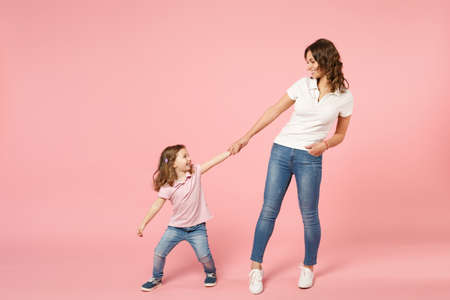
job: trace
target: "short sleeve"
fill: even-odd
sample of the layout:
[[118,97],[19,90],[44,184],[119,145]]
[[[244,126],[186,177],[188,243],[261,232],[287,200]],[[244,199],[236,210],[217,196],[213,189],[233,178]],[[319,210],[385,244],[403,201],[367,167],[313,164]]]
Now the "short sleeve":
[[302,85],[304,85],[305,78],[302,78],[294,83],[294,84],[287,89],[286,92],[289,97],[290,98],[295,101],[301,98],[300,96],[301,94]]
[[172,196],[173,187],[172,187],[167,184],[163,186],[159,189],[158,196],[160,198],[167,199],[165,200],[170,199],[171,194]]
[[353,107],[353,98],[352,94],[348,91],[347,90],[348,95],[345,100],[345,101],[340,107],[339,112],[339,116],[342,117],[347,117],[351,115],[352,115]]
[[195,172],[194,175],[196,177],[200,177],[201,175],[201,165],[199,164],[195,164],[197,165],[194,165]]

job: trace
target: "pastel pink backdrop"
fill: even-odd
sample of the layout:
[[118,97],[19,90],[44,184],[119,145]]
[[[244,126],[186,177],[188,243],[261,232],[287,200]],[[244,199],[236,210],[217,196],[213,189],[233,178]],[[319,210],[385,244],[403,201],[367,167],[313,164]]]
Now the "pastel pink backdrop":
[[[445,1],[218,1],[0,1],[1,184],[2,215],[0,289],[4,299],[77,299],[81,297],[117,299],[144,297],[138,286],[151,276],[152,253],[172,213],[169,202],[149,225],[142,240],[134,233],[156,195],[149,184],[160,153],[165,146],[184,142],[195,162],[200,163],[223,151],[250,128],[263,111],[278,100],[291,84],[306,74],[303,49],[321,36],[333,40],[340,52],[355,101],[354,112],[345,142],[325,153],[320,209],[323,233],[315,288],[303,292],[296,288],[297,266],[303,259],[303,234],[294,181],[290,186],[265,257],[266,289],[261,298],[286,297],[368,299],[409,297],[442,299],[450,295],[449,222],[449,131],[447,127],[450,108],[448,97],[450,37],[449,4]],[[218,269],[219,285],[212,289],[202,288],[202,270],[188,244],[180,244],[167,259],[165,285],[154,293],[161,300],[183,295],[189,299],[248,298],[247,277],[253,232],[261,205],[271,143],[291,114],[291,109],[260,133],[240,152],[203,176],[204,194],[215,217],[208,225],[211,247]]]

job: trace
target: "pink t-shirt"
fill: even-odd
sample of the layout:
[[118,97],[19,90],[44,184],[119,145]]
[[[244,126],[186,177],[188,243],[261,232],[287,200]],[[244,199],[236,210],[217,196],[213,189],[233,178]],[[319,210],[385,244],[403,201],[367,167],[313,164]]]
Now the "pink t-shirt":
[[158,197],[170,200],[173,206],[173,214],[168,225],[176,227],[190,227],[204,222],[212,218],[212,216],[209,211],[206,204],[201,186],[201,169],[200,165],[194,165],[195,170],[194,175],[187,171],[186,175],[186,179],[182,181],[179,180],[175,181],[173,186],[166,184],[159,189]]

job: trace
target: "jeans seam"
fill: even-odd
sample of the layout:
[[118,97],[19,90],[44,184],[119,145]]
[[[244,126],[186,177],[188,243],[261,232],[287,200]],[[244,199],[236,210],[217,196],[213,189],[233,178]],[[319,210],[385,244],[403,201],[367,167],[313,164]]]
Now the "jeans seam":
[[295,153],[295,149],[291,148],[290,152],[289,163],[289,170],[292,174],[293,172],[294,163]]

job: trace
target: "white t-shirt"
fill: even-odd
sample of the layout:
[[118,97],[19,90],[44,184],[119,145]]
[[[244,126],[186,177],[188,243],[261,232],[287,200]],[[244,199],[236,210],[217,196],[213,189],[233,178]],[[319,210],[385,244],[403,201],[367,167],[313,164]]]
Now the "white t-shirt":
[[306,146],[325,139],[338,116],[347,117],[352,114],[353,106],[353,97],[349,90],[342,92],[337,91],[327,94],[318,102],[319,92],[316,79],[306,77],[297,81],[286,91],[289,97],[295,101],[293,113],[290,120],[275,139],[274,142],[281,145],[297,149],[306,150]]

